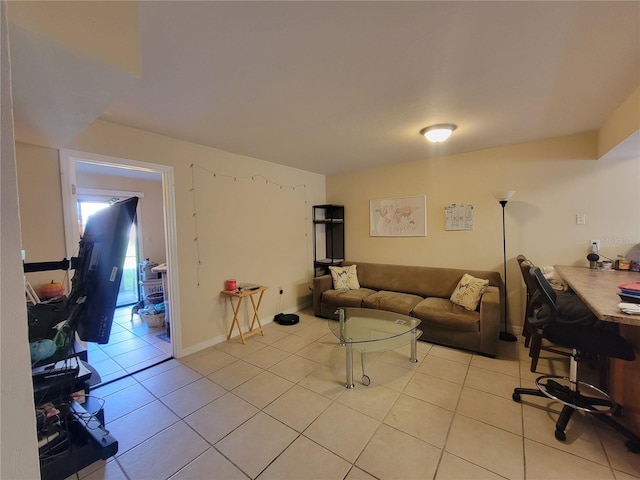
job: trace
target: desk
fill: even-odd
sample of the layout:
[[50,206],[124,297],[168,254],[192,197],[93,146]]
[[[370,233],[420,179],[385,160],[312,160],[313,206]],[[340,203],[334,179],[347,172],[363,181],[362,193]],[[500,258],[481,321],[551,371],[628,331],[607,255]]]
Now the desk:
[[559,265],[554,268],[568,285],[593,312],[600,320],[629,325],[640,326],[640,316],[623,313],[617,306],[622,301],[618,295],[618,285],[629,282],[640,281],[640,273],[624,271],[606,271],[575,266],[565,266]]
[[[261,286],[259,288],[252,290],[232,291],[224,290],[220,292],[228,297],[234,314],[230,330],[226,340],[230,339],[235,325],[238,329],[242,343],[245,344],[245,339],[259,333],[265,336],[259,319],[259,309],[264,293],[269,287]],[[253,317],[249,329],[250,330],[243,335],[238,319],[238,314],[242,301],[244,297],[249,297],[253,307]],[[254,296],[259,294],[257,303],[254,301]],[[254,326],[257,321],[258,326],[254,331]],[[234,298],[238,300],[234,303]]]
[[640,274],[636,272],[594,270],[584,267],[558,265],[554,268],[567,284],[595,314],[601,320],[620,324],[620,334],[632,344],[637,357],[635,361],[631,362],[615,359],[610,359],[610,382],[609,389],[610,393],[617,402],[624,406],[625,414],[636,431],[640,430],[640,327],[640,316],[622,313],[617,305],[622,301],[617,294],[619,284],[634,281],[640,281]]

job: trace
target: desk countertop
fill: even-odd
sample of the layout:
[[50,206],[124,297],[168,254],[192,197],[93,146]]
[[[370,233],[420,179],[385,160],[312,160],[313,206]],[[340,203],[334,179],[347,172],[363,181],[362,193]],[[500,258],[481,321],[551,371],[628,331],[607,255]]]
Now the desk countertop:
[[618,306],[622,301],[618,295],[618,285],[628,282],[640,281],[640,273],[636,272],[614,271],[607,271],[592,269],[587,267],[556,265],[555,268],[558,273],[568,285],[601,320],[630,325],[640,326],[640,315],[632,315],[623,313]]
[[592,270],[587,267],[567,266],[556,266],[555,270],[601,320],[613,322],[620,324],[620,334],[632,344],[636,353],[636,360],[631,362],[615,359],[610,359],[610,382],[609,389],[614,399],[624,407],[626,420],[636,431],[640,431],[640,361],[640,328],[640,315],[631,315],[621,312],[617,305],[622,301],[618,295],[618,285],[632,281],[640,281],[640,273],[634,272]]

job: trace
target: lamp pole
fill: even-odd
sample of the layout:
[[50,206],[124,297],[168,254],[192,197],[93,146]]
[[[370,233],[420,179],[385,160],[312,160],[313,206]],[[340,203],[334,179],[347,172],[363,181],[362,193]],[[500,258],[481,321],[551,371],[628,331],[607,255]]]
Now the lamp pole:
[[502,224],[503,246],[503,255],[504,277],[504,312],[503,310],[504,318],[504,328],[502,332],[500,332],[500,340],[505,341],[513,342],[517,341],[517,337],[507,331],[507,272],[506,249],[506,240],[505,217],[505,207],[508,202],[508,198],[504,198],[498,201],[502,208]]

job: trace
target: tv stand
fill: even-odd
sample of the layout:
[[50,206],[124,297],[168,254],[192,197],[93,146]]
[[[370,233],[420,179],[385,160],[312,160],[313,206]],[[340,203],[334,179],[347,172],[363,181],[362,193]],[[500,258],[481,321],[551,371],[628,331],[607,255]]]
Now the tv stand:
[[[81,356],[81,352],[73,346],[76,339],[99,343],[108,343],[131,227],[135,222],[138,196],[114,203],[108,208],[98,211],[89,217],[79,244],[78,257],[53,262],[23,263],[24,273],[55,270],[75,270],[71,283],[71,290],[64,305],[43,307],[30,288],[26,288],[29,301],[33,306],[26,319],[29,324],[29,347],[33,349],[33,361],[54,348],[54,355],[33,363],[33,386],[41,475],[44,480],[64,480],[74,473],[100,459],[106,459],[118,453],[118,443],[105,428],[102,405],[93,405],[85,409],[75,401],[81,397],[90,400],[86,395],[90,390],[91,375],[99,376]],[[52,331],[56,325],[61,325],[57,332]],[[36,315],[37,308],[44,308]]]
[[[87,397],[83,405],[72,399],[71,392],[90,392],[89,379],[94,372],[89,365],[77,357],[70,357],[68,366],[58,368],[59,364],[53,364],[52,368],[41,367],[34,369],[33,384],[37,407],[41,408],[49,404],[59,411],[60,420],[43,429],[41,422],[46,422],[46,416],[40,412],[38,419],[39,432],[46,431],[48,435],[44,435],[39,445],[41,480],[64,480],[83,468],[99,460],[106,460],[118,452],[118,442],[105,427],[103,407],[95,398]],[[57,371],[59,375],[47,375],[42,372]]]
[[60,444],[60,450],[58,454],[50,455],[48,459],[41,459],[41,480],[53,480],[66,479],[87,466],[99,460],[105,460],[117,453],[118,449],[117,441],[104,426],[102,410],[97,416],[91,414],[81,405],[73,400],[69,414],[69,435],[68,444],[63,440]]

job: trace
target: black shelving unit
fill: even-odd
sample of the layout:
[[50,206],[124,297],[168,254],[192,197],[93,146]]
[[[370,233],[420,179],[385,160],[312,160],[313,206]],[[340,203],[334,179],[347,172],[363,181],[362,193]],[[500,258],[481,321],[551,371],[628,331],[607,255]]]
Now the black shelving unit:
[[344,206],[328,204],[326,205],[313,205],[314,246],[314,276],[318,276],[323,275],[329,272],[328,266],[337,266],[341,265],[345,258],[344,239]]
[[[118,442],[105,427],[103,405],[86,395],[91,391],[91,385],[99,381],[99,374],[88,363],[87,349],[75,338],[75,331],[68,331],[73,337],[65,348],[60,348],[52,357],[32,363],[32,379],[36,418],[41,480],[63,480],[70,477],[80,470],[99,460],[107,460],[118,452]],[[67,297],[54,302],[28,305],[29,342],[35,341],[51,334],[49,327],[67,319]],[[47,262],[24,264],[24,273],[73,268],[74,259],[70,262],[65,259],[60,262]],[[60,412],[47,420],[38,407],[49,408],[49,404]],[[85,397],[84,406],[77,403],[73,394]]]
[[50,376],[38,376],[46,366],[34,369],[32,381],[36,410],[50,403],[61,412],[51,426],[47,429],[41,428],[38,419],[40,471],[42,480],[63,480],[72,476],[78,471],[99,460],[105,460],[115,455],[118,450],[118,442],[105,427],[103,405],[91,397],[86,397],[84,405],[78,404],[71,393],[89,395],[96,371],[86,361],[86,351],[73,346],[67,352],[66,358],[55,364],[56,368],[68,367],[68,370],[56,372]]

